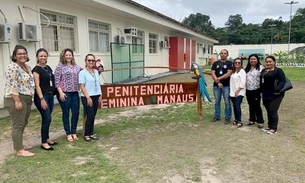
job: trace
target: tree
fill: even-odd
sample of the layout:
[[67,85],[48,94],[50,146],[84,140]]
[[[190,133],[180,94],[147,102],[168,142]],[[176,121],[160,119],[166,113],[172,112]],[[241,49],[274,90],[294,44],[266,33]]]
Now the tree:
[[[215,29],[211,21],[209,16],[199,13],[195,14],[192,14],[188,17],[184,19],[182,23],[198,31],[206,33],[214,37],[218,40],[220,44],[228,45],[229,44],[270,44],[271,35],[273,43],[287,43],[288,39],[289,25],[289,21],[282,21],[281,16],[277,19],[266,18],[262,23],[258,24],[245,24],[240,14],[232,15],[229,16],[227,22],[225,23],[225,27]],[[291,24],[291,43],[305,43],[305,8],[299,8],[295,14],[292,18]],[[271,27],[272,23],[276,25]]]
[[191,14],[182,21],[182,24],[186,25],[200,32],[204,32],[209,34],[213,34],[213,33],[215,29],[211,22],[210,17],[208,15],[204,15],[200,13],[195,13],[197,14]]
[[235,14],[237,15],[230,15],[227,22],[225,24],[228,29],[228,30],[232,31],[236,31],[238,27],[242,25],[243,21],[242,16],[239,14]]

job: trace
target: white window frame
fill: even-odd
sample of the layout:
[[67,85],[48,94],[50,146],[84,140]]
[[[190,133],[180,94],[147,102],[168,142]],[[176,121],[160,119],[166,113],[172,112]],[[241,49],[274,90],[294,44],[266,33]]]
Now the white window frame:
[[[110,51],[110,45],[111,29],[110,24],[94,20],[89,19],[88,21],[89,39],[89,46],[90,52],[95,53],[109,53]],[[95,27],[92,26],[95,24]],[[95,33],[95,37],[93,37],[94,35]]]
[[157,53],[158,47],[158,36],[157,34],[149,33],[149,52],[150,54],[154,54]]
[[144,35],[145,37],[144,31],[139,31],[138,29],[137,34],[137,36],[133,36],[132,39],[132,44],[136,46],[132,46],[132,53],[135,54],[140,54],[144,53],[144,47],[140,46],[142,47],[137,46],[137,44],[141,44],[144,45],[144,39],[145,41],[144,37],[145,39]]
[[[42,41],[43,47],[49,51],[50,53],[55,52],[59,52],[65,48],[69,48],[75,51],[77,51],[77,20],[76,16],[70,15],[65,14],[47,10],[41,8],[40,13],[44,15],[43,17],[41,14],[40,19],[40,20],[42,27]],[[47,18],[50,20],[47,20],[44,16],[49,17]],[[45,25],[49,25],[46,28]]]

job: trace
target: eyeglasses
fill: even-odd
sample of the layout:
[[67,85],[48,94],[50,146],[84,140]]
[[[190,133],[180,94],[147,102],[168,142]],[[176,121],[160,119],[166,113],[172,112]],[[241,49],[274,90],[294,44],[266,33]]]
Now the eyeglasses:
[[86,60],[89,62],[95,62],[95,60]]
[[241,62],[235,62],[235,64],[241,64]]
[[26,53],[18,53],[15,55],[20,56],[26,56],[28,54]]

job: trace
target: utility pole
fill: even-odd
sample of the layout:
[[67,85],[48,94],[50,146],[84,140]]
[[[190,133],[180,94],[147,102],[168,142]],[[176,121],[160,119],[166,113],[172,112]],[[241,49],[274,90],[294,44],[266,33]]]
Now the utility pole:
[[275,25],[277,24],[273,24],[269,25],[271,28],[271,46],[270,55],[272,55],[272,51],[273,37],[273,27],[277,26]]
[[290,15],[289,28],[288,43],[288,56],[290,51],[290,46],[291,32],[291,26],[292,14],[291,16],[292,12],[292,5],[295,4],[299,3],[300,2],[292,1],[291,2],[287,2],[284,4],[290,4]]

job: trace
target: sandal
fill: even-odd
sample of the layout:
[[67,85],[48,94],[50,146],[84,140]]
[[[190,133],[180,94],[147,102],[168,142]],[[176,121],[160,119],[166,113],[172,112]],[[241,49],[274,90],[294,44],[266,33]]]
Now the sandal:
[[16,152],[16,156],[21,157],[30,157],[35,155],[35,154],[25,150],[20,150],[22,151],[18,151]]
[[239,128],[243,126],[243,123],[239,122],[241,123],[237,123],[236,127],[237,125],[237,128]]
[[91,138],[88,136],[84,136],[84,140],[87,142],[91,142]]
[[237,120],[234,120],[232,123],[232,125],[236,125],[237,124]]
[[95,140],[99,140],[99,137],[95,135],[91,135],[90,137],[89,135],[90,139]]
[[256,123],[252,121],[248,121],[250,122],[246,125],[249,126],[254,125]]
[[264,127],[264,124],[260,123],[256,126],[261,129]]
[[77,134],[72,134],[73,141],[74,140],[76,141],[80,139],[75,135]]
[[67,135],[67,139],[69,142],[73,142],[74,141],[71,135]]

